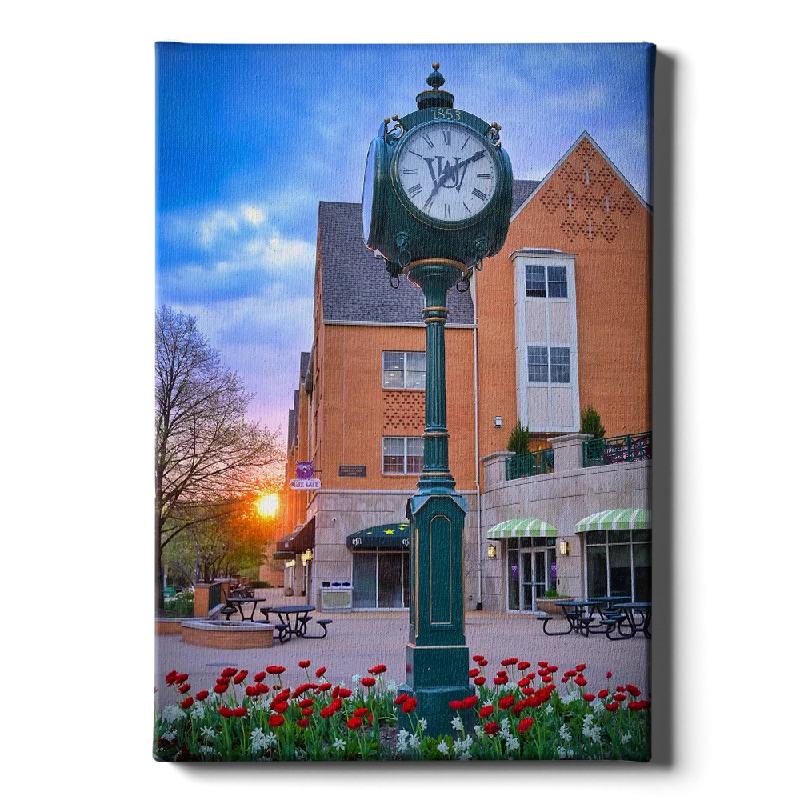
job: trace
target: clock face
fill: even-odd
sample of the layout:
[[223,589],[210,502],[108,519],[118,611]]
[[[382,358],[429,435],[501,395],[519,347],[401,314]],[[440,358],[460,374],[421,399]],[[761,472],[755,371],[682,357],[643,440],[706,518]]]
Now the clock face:
[[490,203],[498,187],[498,169],[489,142],[470,127],[455,122],[437,121],[413,130],[403,137],[395,166],[397,179],[408,203],[419,212],[437,221],[448,223],[465,222],[480,214]]

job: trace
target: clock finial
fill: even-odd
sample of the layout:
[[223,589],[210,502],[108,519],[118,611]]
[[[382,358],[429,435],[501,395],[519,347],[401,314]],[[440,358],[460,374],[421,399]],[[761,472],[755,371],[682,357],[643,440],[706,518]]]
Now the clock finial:
[[432,65],[434,71],[430,74],[426,80],[426,83],[433,88],[431,89],[437,90],[446,82],[445,79],[439,71],[439,62],[434,62]]
[[432,62],[433,71],[425,81],[431,88],[420,93],[416,98],[419,110],[427,108],[440,107],[453,108],[454,96],[441,88],[445,82],[445,78],[439,71],[439,62]]

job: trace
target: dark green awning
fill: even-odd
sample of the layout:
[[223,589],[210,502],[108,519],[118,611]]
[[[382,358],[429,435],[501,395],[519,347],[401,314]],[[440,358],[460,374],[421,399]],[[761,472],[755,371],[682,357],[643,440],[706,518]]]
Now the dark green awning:
[[407,522],[399,522],[373,526],[353,533],[346,537],[346,546],[351,549],[390,549],[401,550],[409,548],[410,527]]

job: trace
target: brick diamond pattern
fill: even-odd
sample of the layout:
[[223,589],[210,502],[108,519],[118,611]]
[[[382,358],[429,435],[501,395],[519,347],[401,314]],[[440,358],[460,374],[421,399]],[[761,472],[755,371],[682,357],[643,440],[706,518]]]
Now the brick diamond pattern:
[[612,243],[620,231],[623,219],[631,216],[637,206],[627,187],[602,156],[589,141],[584,139],[576,147],[566,160],[551,177],[536,198],[551,215],[560,214],[563,218],[559,227],[571,242],[584,238],[593,242],[599,238]]
[[422,435],[425,425],[425,391],[384,391],[384,434]]

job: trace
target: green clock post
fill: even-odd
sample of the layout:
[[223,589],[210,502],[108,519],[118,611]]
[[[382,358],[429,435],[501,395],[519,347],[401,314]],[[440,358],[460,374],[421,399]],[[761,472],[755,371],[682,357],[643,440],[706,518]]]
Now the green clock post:
[[[428,721],[427,733],[434,736],[452,733],[450,702],[470,694],[468,653],[464,628],[463,529],[468,506],[457,490],[449,468],[446,414],[446,371],[444,327],[448,318],[447,291],[459,284],[467,287],[473,269],[479,268],[481,259],[500,251],[507,233],[512,199],[512,173],[510,161],[499,140],[500,126],[454,107],[454,96],[441,88],[445,81],[435,62],[427,83],[431,88],[416,95],[418,109],[403,117],[387,118],[369,148],[362,201],[365,245],[383,255],[392,285],[396,286],[402,272],[424,292],[423,320],[426,326],[426,425],[424,433],[424,465],[417,492],[406,504],[412,531],[410,547],[410,631],[406,662],[406,684],[399,689],[417,699],[417,714]],[[401,725],[411,719],[401,713]]]

